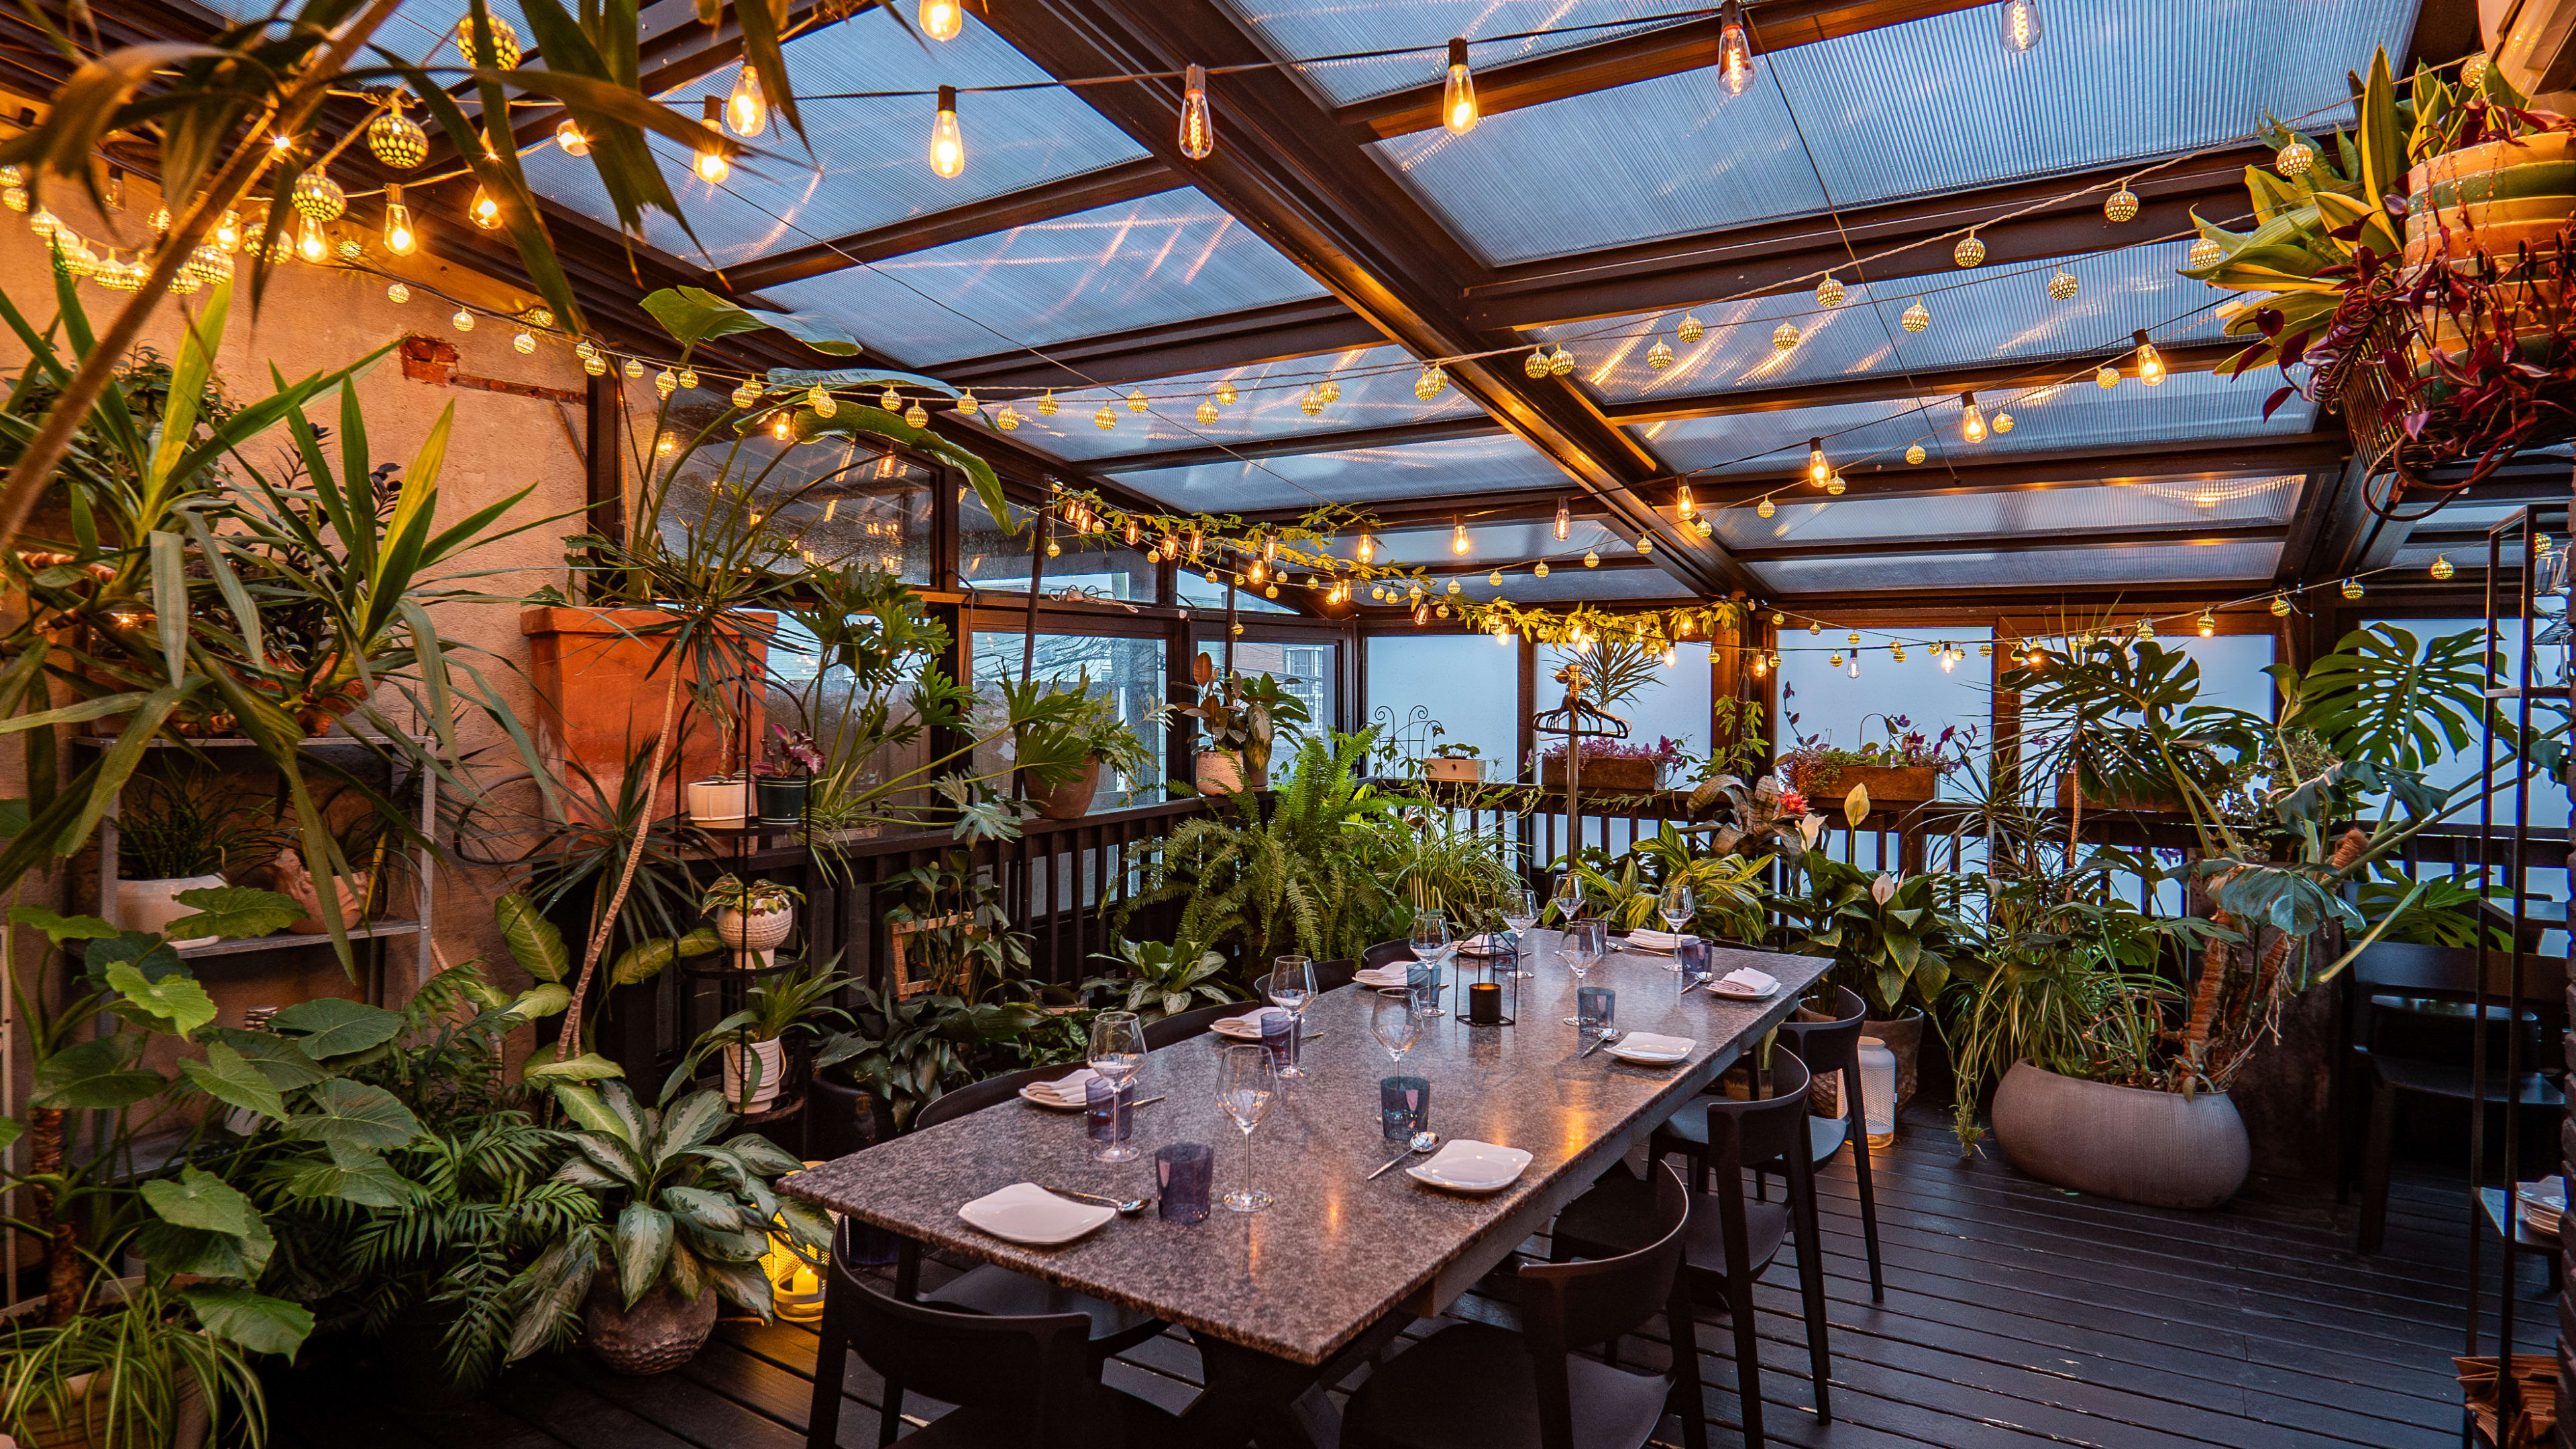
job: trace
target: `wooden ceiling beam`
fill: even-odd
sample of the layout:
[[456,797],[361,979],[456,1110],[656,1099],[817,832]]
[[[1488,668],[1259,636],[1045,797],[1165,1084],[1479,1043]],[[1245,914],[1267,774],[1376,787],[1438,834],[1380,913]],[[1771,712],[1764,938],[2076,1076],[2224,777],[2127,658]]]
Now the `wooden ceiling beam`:
[[[1553,520],[1559,503],[1565,504],[1570,520],[1599,520],[1612,515],[1602,502],[1567,488],[1424,497],[1348,505],[1376,519],[1384,533],[1448,528],[1454,519],[1464,514],[1473,526]],[[1248,524],[1293,523],[1306,516],[1310,509],[1248,511],[1241,515]]]
[[[2000,391],[2062,383],[2090,386],[2091,363],[2062,359],[2006,362],[1906,373],[1884,369],[1860,376],[1778,387],[1753,388],[1603,405],[1604,416],[1622,426],[1673,420],[1758,413],[1858,402],[1900,400],[1986,390]],[[2158,349],[2169,372],[2214,372],[2243,349],[2241,344],[2228,342]]]
[[[1999,455],[1994,461],[1944,468],[1935,463],[1870,471],[1846,470],[1846,499],[1924,497],[2035,489],[2210,481],[2304,474],[2342,465],[2350,444],[2341,432],[2316,432],[2285,437],[2183,440],[2145,445]],[[1804,491],[1804,471],[1749,475],[1702,476],[1690,480],[1697,503],[1710,508],[1750,506],[1761,496],[1795,484],[1803,490],[1787,497],[1796,502],[1822,501],[1825,495]],[[1670,504],[1669,485],[1657,495],[1660,503]]]
[[1116,386],[1383,344],[1386,336],[1337,299],[1326,297],[1146,327],[1124,332],[937,363],[921,369],[958,385],[990,389]]
[[1925,554],[2038,552],[2162,545],[2198,545],[2245,541],[2278,541],[2288,532],[2281,524],[2263,523],[2206,527],[2192,526],[2119,530],[2077,529],[1966,536],[1913,536],[1735,548],[1736,555],[1750,563],[1852,557],[1894,557]]
[[1500,434],[1502,427],[1481,414],[1462,418],[1266,438],[1097,459],[1089,463],[1090,470],[1102,473],[1129,473],[1234,462],[1244,460],[1336,452]]

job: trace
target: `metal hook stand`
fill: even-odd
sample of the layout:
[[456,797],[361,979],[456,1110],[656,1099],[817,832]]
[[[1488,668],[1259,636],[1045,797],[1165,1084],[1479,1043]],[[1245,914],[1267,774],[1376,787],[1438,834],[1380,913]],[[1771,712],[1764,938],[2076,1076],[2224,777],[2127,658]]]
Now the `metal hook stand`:
[[1561,707],[1539,714],[1533,722],[1533,733],[1567,738],[1566,799],[1565,810],[1568,832],[1567,858],[1570,864],[1579,858],[1581,823],[1577,812],[1582,738],[1628,739],[1630,732],[1628,722],[1584,700],[1585,670],[1580,660],[1570,660],[1553,676],[1568,687]]

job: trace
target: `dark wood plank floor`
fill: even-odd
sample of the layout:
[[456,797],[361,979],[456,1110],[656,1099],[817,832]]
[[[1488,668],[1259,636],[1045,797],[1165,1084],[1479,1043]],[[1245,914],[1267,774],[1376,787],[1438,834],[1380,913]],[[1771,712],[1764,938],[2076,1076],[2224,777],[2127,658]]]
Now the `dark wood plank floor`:
[[[1794,1269],[1784,1256],[1761,1289],[1762,1386],[1771,1438],[1815,1449],[2034,1449],[2043,1444],[2132,1449],[2209,1445],[2238,1449],[2446,1449],[2460,1443],[2459,1399],[2449,1360],[2465,1335],[2466,1210],[2457,1184],[2402,1178],[2393,1193],[2386,1249],[2366,1260],[2349,1252],[2351,1213],[2314,1188],[2257,1182],[2220,1214],[2147,1210],[2068,1194],[2022,1177],[1993,1157],[1963,1162],[1935,1117],[1918,1113],[1876,1176],[1888,1295],[1870,1299],[1857,1197],[1847,1159],[1822,1174],[1835,1422],[1815,1417]],[[400,1412],[362,1372],[327,1357],[272,1384],[278,1441],[318,1449],[781,1449],[802,1443],[817,1339],[804,1327],[727,1321],[690,1366],[652,1379],[615,1378],[577,1352],[517,1367],[482,1401],[452,1412]],[[1177,1411],[1198,1391],[1198,1356],[1177,1331],[1114,1361],[1109,1381]],[[1711,1313],[1697,1335],[1714,1443],[1740,1443],[1736,1372],[1722,1316]],[[879,1380],[854,1358],[843,1371],[842,1445],[874,1444]],[[2516,1315],[2524,1348],[2545,1352],[2556,1322],[2535,1262],[2527,1265]],[[1500,1274],[1455,1306],[1457,1316],[1510,1322],[1512,1282]],[[1632,1361],[1668,1362],[1665,1344],[1630,1338]],[[915,1397],[906,1408],[922,1417],[940,1409]]]

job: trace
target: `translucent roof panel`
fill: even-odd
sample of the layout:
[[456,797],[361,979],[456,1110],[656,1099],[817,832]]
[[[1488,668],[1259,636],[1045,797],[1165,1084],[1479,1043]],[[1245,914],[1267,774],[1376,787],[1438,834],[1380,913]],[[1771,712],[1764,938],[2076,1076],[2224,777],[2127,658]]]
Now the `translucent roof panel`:
[[1722,474],[1778,472],[1805,466],[1809,439],[1821,436],[1829,460],[1845,473],[1904,469],[1903,451],[1919,441],[1930,455],[1921,467],[1934,470],[2019,453],[2224,437],[2293,436],[2308,430],[2315,406],[2294,398],[2265,421],[2260,410],[2276,382],[2259,374],[2235,381],[2213,373],[2174,373],[2160,387],[2146,388],[2131,378],[2106,391],[2089,381],[2020,393],[1983,393],[1977,399],[1991,423],[1999,413],[2012,416],[2014,427],[1971,447],[1960,439],[1961,406],[1957,396],[1845,404],[1680,420],[1631,428],[1676,470]]
[[1976,6],[1765,55],[1755,87],[1734,98],[1697,70],[1488,116],[1466,137],[1434,129],[1375,143],[1380,158],[1418,193],[1455,235],[1493,264],[1506,264],[1913,196],[1942,194],[2012,178],[2089,168],[2249,137],[2267,110],[2287,118],[2345,102],[2344,73],[2366,66],[2376,46],[2402,52],[2416,7],[2411,0],[2240,0],[2226,5],[2148,6],[2129,0],[2050,0],[2045,41],[2030,54],[2010,55],[1997,42],[1992,7]]
[[[778,120],[752,143],[776,154],[739,163],[721,186],[697,178],[683,149],[658,136],[651,140],[708,261],[719,267],[929,214],[1142,157],[1143,150],[1069,90],[1049,88],[973,95],[960,103],[969,161],[961,177],[944,181],[929,169],[924,152],[933,103],[921,98],[803,101],[804,142]],[[784,53],[801,94],[1042,83],[1047,74],[971,16],[959,37],[926,50],[887,12],[873,7],[789,41]],[[544,143],[523,157],[530,184],[540,195],[605,222],[612,214],[592,164]],[[740,68],[729,65],[660,98],[694,117],[700,96],[728,94]],[[646,241],[672,255],[695,258],[701,253],[678,223],[655,211],[646,222]]]
[[[1423,53],[1302,65],[1295,69],[1337,106],[1441,80],[1445,73],[1447,40],[1619,21],[1630,17],[1666,14],[1679,7],[1657,0],[1348,0],[1321,6],[1298,0],[1220,0],[1223,8],[1258,32],[1274,55],[1289,59],[1421,46]],[[1471,45],[1471,63],[1480,69],[1563,49],[1632,35],[1653,26],[1580,31]]]
[[1717,513],[1718,539],[1729,548],[1770,548],[1877,540],[1916,540],[1928,535],[1964,538],[2010,534],[2231,526],[2287,522],[2304,481],[2302,476],[2200,482],[2059,488],[1904,498],[1851,498],[1814,502],[1780,501],[1771,519],[1762,519],[1752,507],[1732,507]]
[[[1565,347],[1579,359],[1576,375],[1595,396],[1612,403],[1668,399],[1811,383],[1915,369],[1960,366],[2016,359],[2107,357],[2145,328],[2162,348],[2221,338],[2224,324],[2209,308],[2220,296],[2177,274],[2188,244],[2173,242],[2050,262],[1869,285],[1849,283],[1844,304],[1827,310],[1807,291],[1696,308],[1529,329],[1525,336]],[[2046,295],[2050,275],[2060,265],[2079,282],[2077,295],[2061,302]],[[1919,297],[1934,319],[1921,334],[1903,331],[1901,316]],[[1707,330],[1698,343],[1682,344],[1673,331],[1685,315],[1697,316]],[[1660,371],[1647,365],[1648,352],[1657,340],[1673,348],[1672,362]],[[1803,334],[1789,351],[1774,347],[1774,330],[1787,321]]]
[[[1550,523],[1476,523],[1471,512],[1465,516],[1469,547],[1463,555],[1454,551],[1450,529],[1389,531],[1374,535],[1378,561],[1403,565],[1461,563],[1508,568],[1545,558],[1552,568],[1578,567],[1587,549],[1608,556],[1631,553],[1631,545],[1596,520],[1573,520],[1567,540],[1555,540]],[[1356,540],[1337,540],[1336,553],[1351,558]]]
[[1769,589],[1784,594],[2007,587],[2016,585],[2077,586],[2187,582],[2233,582],[2271,578],[2281,547],[2273,542],[2224,541],[2022,551],[1962,550],[1956,552],[1765,561],[1748,565]]
[[1316,297],[1325,290],[1195,189],[1164,193],[765,289],[764,295],[793,311],[818,313],[844,325],[871,347],[916,366]]
[[1553,568],[1544,580],[1527,570],[1506,573],[1504,585],[1498,590],[1479,578],[1470,581],[1465,594],[1475,602],[1491,602],[1498,598],[1518,603],[1599,601],[1604,602],[1692,597],[1691,589],[1662,568],[1584,569],[1579,567]]
[[1518,438],[1500,435],[1308,454],[1127,473],[1120,480],[1176,508],[1217,513],[1270,508],[1308,508],[1327,503],[1352,503],[1478,491],[1570,486],[1562,470]]
[[[1413,394],[1419,367],[1402,347],[1385,345],[1159,379],[1139,385],[1150,401],[1144,415],[1129,414],[1124,403],[1128,387],[1058,391],[1060,409],[1053,417],[1040,415],[1026,397],[1011,400],[1025,420],[1014,436],[1063,458],[1099,460],[1112,469],[1121,455],[1358,429],[1476,415],[1479,408],[1455,387],[1426,402]],[[1299,404],[1308,388],[1328,378],[1342,389],[1339,398],[1309,417]],[[1221,383],[1235,387],[1238,401],[1221,407],[1217,423],[1200,423],[1194,414],[1200,402],[1212,399]],[[1104,402],[1112,403],[1118,427],[1107,432],[1096,427],[1093,416]]]

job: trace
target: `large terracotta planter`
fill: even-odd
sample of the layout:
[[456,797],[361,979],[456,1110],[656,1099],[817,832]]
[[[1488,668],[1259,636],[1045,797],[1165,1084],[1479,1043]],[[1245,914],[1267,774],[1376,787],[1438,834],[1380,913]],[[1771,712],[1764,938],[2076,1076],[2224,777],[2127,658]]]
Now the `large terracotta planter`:
[[1086,761],[1084,768],[1075,776],[1052,788],[1040,785],[1033,773],[1028,776],[1026,784],[1027,794],[1041,817],[1060,820],[1081,819],[1089,813],[1096,795],[1103,762],[1095,757]]
[[1205,794],[1227,793],[1245,788],[1245,774],[1241,758],[1236,752],[1221,750],[1204,750],[1197,753],[1195,759],[1195,782],[1198,789]]
[[[763,671],[773,614],[749,611],[735,636],[738,671],[719,679],[701,680],[695,661],[665,652],[668,636],[634,635],[669,618],[658,610],[543,606],[522,610],[522,629],[530,648],[529,673],[538,696],[537,741],[549,767],[581,766],[613,801],[628,771],[649,761],[674,667],[682,676],[675,718],[680,737],[663,779],[655,784],[654,814],[667,816],[678,809],[680,782],[720,776],[739,767],[745,740],[757,741],[765,721]],[[691,689],[700,686],[717,690],[733,702],[736,718],[728,752],[726,731],[691,707]]]
[[2223,1205],[2241,1187],[2250,1170],[2250,1146],[2241,1117],[2226,1093],[2183,1094],[2131,1088],[2061,1076],[2024,1061],[2015,1063],[1999,1087],[1990,1114],[1995,1139],[2012,1165],[2026,1174],[2064,1188],[2138,1205],[2209,1210]]
[[[1585,792],[1650,793],[1660,788],[1661,766],[1657,760],[1621,757],[1587,757],[1582,760],[1578,783]],[[1546,790],[1563,790],[1566,785],[1566,759],[1560,755],[1542,759],[1541,785]]]
[[682,1298],[667,1281],[654,1285],[631,1309],[623,1306],[613,1277],[604,1270],[594,1281],[584,1305],[585,1338],[595,1356],[614,1373],[639,1376],[665,1372],[685,1364],[701,1349],[711,1332],[718,1306],[715,1290],[708,1287],[693,1301]]

